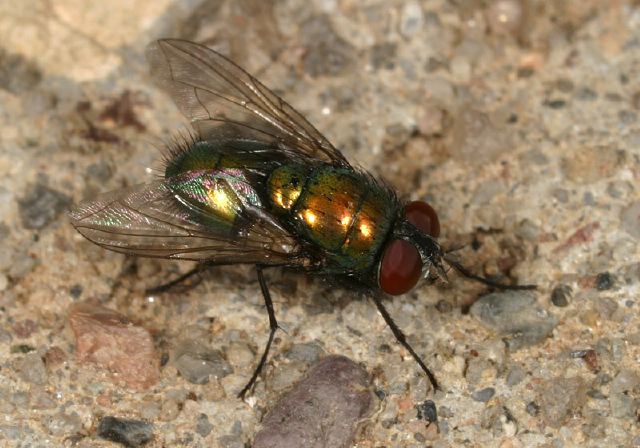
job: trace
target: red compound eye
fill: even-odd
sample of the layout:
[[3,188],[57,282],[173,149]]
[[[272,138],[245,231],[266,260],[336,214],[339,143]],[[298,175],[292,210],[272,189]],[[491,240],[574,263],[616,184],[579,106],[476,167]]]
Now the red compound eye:
[[435,211],[430,205],[423,201],[414,201],[407,204],[405,208],[405,219],[417,228],[434,238],[438,237],[440,233],[440,227],[439,220]]
[[419,253],[416,247],[412,243],[400,239],[396,239],[389,242],[384,251],[381,262],[379,276],[379,285],[382,290],[388,294],[393,295],[398,295],[403,294],[411,290],[416,284],[421,277],[422,261]]

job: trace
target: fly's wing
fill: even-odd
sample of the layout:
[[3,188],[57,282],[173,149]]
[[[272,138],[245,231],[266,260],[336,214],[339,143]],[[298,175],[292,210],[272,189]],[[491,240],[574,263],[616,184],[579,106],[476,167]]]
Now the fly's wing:
[[207,260],[224,264],[239,263],[286,265],[295,265],[302,262],[295,240],[256,204],[256,199],[235,173],[209,173],[191,174],[187,177],[155,182],[105,194],[97,199],[82,203],[70,213],[72,224],[87,239],[105,248],[122,253],[150,257],[183,259],[199,261]]
[[175,102],[203,139],[214,138],[252,138],[256,140],[277,144],[284,149],[295,152],[305,157],[344,166],[350,166],[343,155],[297,111],[244,70],[220,54],[199,44],[177,39],[163,39],[148,45],[147,56],[152,74],[162,88],[170,94]]

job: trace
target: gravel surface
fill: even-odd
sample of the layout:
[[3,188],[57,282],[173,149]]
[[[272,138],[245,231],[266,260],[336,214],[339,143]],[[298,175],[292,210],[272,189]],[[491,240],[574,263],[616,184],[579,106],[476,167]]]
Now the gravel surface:
[[[286,397],[314,378],[312,367],[337,354],[359,372],[372,409],[350,413],[339,443],[360,447],[640,447],[640,5],[638,1],[446,0],[420,1],[376,0],[248,1],[150,0],[91,2],[35,0],[0,4],[0,447],[103,447],[125,445],[244,448],[270,426],[268,416],[296,409]],[[405,198],[426,200],[439,212],[442,244],[471,271],[501,281],[538,284],[536,292],[494,292],[451,271],[447,282],[424,283],[412,292],[387,302],[388,310],[443,386],[435,395],[418,366],[396,342],[372,303],[349,291],[288,272],[266,271],[280,326],[270,359],[252,394],[244,402],[235,397],[252,374],[268,335],[268,321],[254,269],[242,266],[211,269],[189,288],[151,296],[144,292],[190,270],[191,263],[129,258],[94,246],[74,231],[64,211],[72,204],[102,192],[150,181],[162,167],[160,148],[188,124],[168,97],[152,84],[144,58],[145,45],[162,36],[200,41],[230,56],[306,115],[352,162],[381,175]],[[328,405],[314,423],[334,421]]]

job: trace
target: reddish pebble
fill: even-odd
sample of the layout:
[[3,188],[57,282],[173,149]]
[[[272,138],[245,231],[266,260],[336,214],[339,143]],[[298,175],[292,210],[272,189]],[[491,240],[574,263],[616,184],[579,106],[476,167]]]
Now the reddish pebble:
[[262,422],[263,429],[256,434],[252,448],[297,448],[301,447],[316,448],[344,448],[353,446],[353,441],[359,423],[373,411],[375,401],[370,386],[369,374],[358,364],[343,356],[328,356],[312,368],[305,379],[301,381],[278,401]]
[[43,357],[46,367],[53,367],[60,364],[65,361],[66,361],[67,357],[66,353],[60,348],[56,346],[51,346],[46,352]]
[[32,319],[27,319],[22,321],[17,322],[13,327],[13,331],[16,336],[23,339],[27,338],[37,329],[37,325]]
[[76,338],[77,358],[82,361],[91,362],[116,374],[119,381],[134,389],[145,389],[156,383],[160,379],[159,360],[151,336],[147,330],[132,323],[124,316],[114,311],[104,307],[87,303],[82,303],[73,306],[69,314],[69,321]]

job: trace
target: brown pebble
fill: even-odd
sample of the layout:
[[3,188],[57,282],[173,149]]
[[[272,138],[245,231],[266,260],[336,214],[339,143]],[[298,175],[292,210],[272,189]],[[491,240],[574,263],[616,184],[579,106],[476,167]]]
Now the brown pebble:
[[152,338],[147,330],[132,323],[124,316],[110,309],[101,306],[88,303],[80,303],[72,307],[69,316],[69,321],[76,338],[76,346],[77,358],[82,361],[94,363],[117,374],[119,381],[134,389],[145,389],[156,383],[160,379],[159,358],[155,350]]
[[45,353],[43,357],[44,362],[47,367],[53,367],[58,365],[62,363],[67,360],[67,354],[60,348],[56,346],[51,346]]
[[30,337],[33,332],[37,329],[37,325],[34,321],[30,319],[26,319],[18,322],[13,326],[13,331],[16,336],[23,339]]

